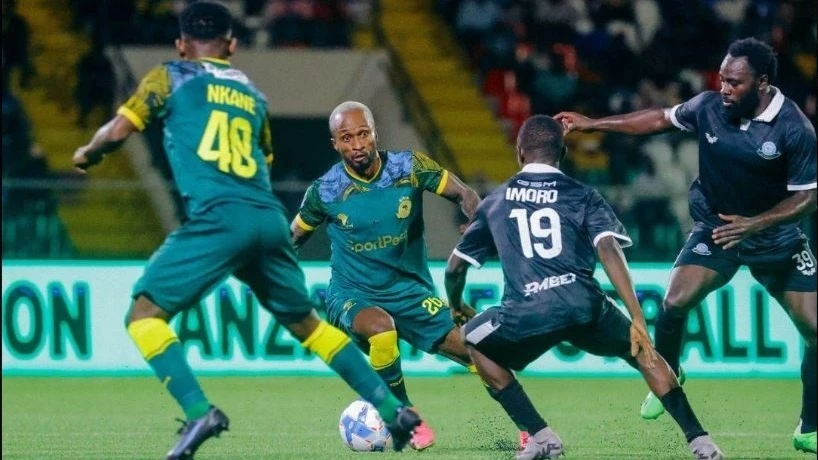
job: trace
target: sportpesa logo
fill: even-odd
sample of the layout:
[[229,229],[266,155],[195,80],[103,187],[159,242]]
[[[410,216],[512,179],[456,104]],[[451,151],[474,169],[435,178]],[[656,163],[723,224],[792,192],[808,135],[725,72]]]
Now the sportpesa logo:
[[346,244],[347,249],[355,253],[366,252],[397,246],[402,243],[407,239],[408,233],[409,232],[405,231],[399,235],[383,235],[374,240],[366,242],[356,242],[348,240]]

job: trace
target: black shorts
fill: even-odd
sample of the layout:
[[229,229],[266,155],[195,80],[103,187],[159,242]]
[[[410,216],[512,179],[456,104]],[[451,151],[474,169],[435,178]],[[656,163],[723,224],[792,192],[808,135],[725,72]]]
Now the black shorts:
[[748,266],[752,275],[769,293],[774,295],[789,291],[800,292],[816,292],[816,260],[805,237],[797,248],[766,256],[764,261],[752,260],[735,248],[725,250],[713,242],[711,229],[695,229],[690,234],[673,266],[695,265],[709,268],[719,273],[727,279],[731,279],[742,265]]
[[594,319],[588,323],[571,326],[543,334],[524,337],[519,337],[511,327],[500,324],[497,316],[502,307],[492,307],[472,319],[464,326],[465,340],[468,345],[473,347],[492,360],[502,366],[513,370],[520,371],[560,342],[566,341],[580,349],[597,356],[620,357],[626,360],[632,366],[636,366],[635,360],[630,355],[630,329],[631,321],[614,305],[612,300],[606,298]]

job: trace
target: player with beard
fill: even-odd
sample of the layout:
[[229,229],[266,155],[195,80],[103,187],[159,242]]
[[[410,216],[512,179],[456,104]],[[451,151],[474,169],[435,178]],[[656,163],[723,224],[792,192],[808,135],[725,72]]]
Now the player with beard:
[[[679,366],[687,313],[713,291],[726,284],[743,264],[748,266],[753,276],[786,309],[806,343],[801,369],[803,387],[801,420],[793,436],[794,448],[816,453],[816,262],[798,223],[816,210],[816,134],[808,119],[793,101],[772,85],[777,73],[777,59],[772,47],[754,38],[745,38],[731,43],[720,69],[721,90],[702,93],[684,103],[668,109],[650,109],[597,119],[570,112],[555,115],[566,131],[603,131],[633,134],[650,134],[676,128],[697,133],[699,140],[699,176],[690,187],[690,211],[695,224],[675,263],[656,326],[656,349],[668,362],[683,382],[685,377]],[[665,411],[656,395],[649,394],[641,408],[642,418],[655,419]]]
[[[342,159],[313,183],[306,193],[299,212],[291,224],[294,242],[298,247],[325,221],[331,244],[331,278],[327,291],[327,311],[330,322],[347,332],[369,356],[371,365],[404,404],[411,407],[402,373],[398,342],[398,337],[428,353],[438,353],[464,365],[471,364],[456,323],[466,319],[453,317],[447,304],[437,296],[427,264],[422,199],[425,191],[432,192],[460,205],[462,212],[471,219],[480,197],[450,172],[422,153],[411,151],[378,150],[375,123],[370,108],[358,102],[348,101],[337,106],[328,118],[332,144]],[[425,422],[415,430],[409,445],[421,451],[434,443],[434,434]]]

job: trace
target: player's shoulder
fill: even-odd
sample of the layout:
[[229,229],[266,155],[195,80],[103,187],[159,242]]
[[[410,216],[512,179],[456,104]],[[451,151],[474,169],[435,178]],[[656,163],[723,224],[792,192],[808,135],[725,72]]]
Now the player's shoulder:
[[722,97],[718,91],[708,90],[700,93],[688,100],[688,104],[700,109],[703,108],[713,108],[720,109],[722,104]]
[[387,171],[400,171],[407,172],[411,171],[415,151],[406,149],[408,150],[385,150],[378,152],[381,154],[384,161],[384,166]]
[[815,138],[815,130],[809,119],[800,108],[797,103],[788,97],[785,96],[778,116],[780,121],[785,122],[788,127],[789,135],[807,134]]
[[317,194],[318,198],[323,202],[327,203],[337,201],[338,197],[353,183],[345,171],[343,162],[337,162],[326,172],[314,181],[311,186],[313,192]]

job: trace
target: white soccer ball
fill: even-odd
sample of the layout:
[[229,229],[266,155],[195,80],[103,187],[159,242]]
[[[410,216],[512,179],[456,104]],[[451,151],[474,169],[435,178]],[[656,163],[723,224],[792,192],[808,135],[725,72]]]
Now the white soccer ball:
[[352,450],[358,452],[385,451],[391,440],[391,435],[377,410],[372,404],[363,400],[355,400],[342,412],[339,423],[339,430],[342,442]]

